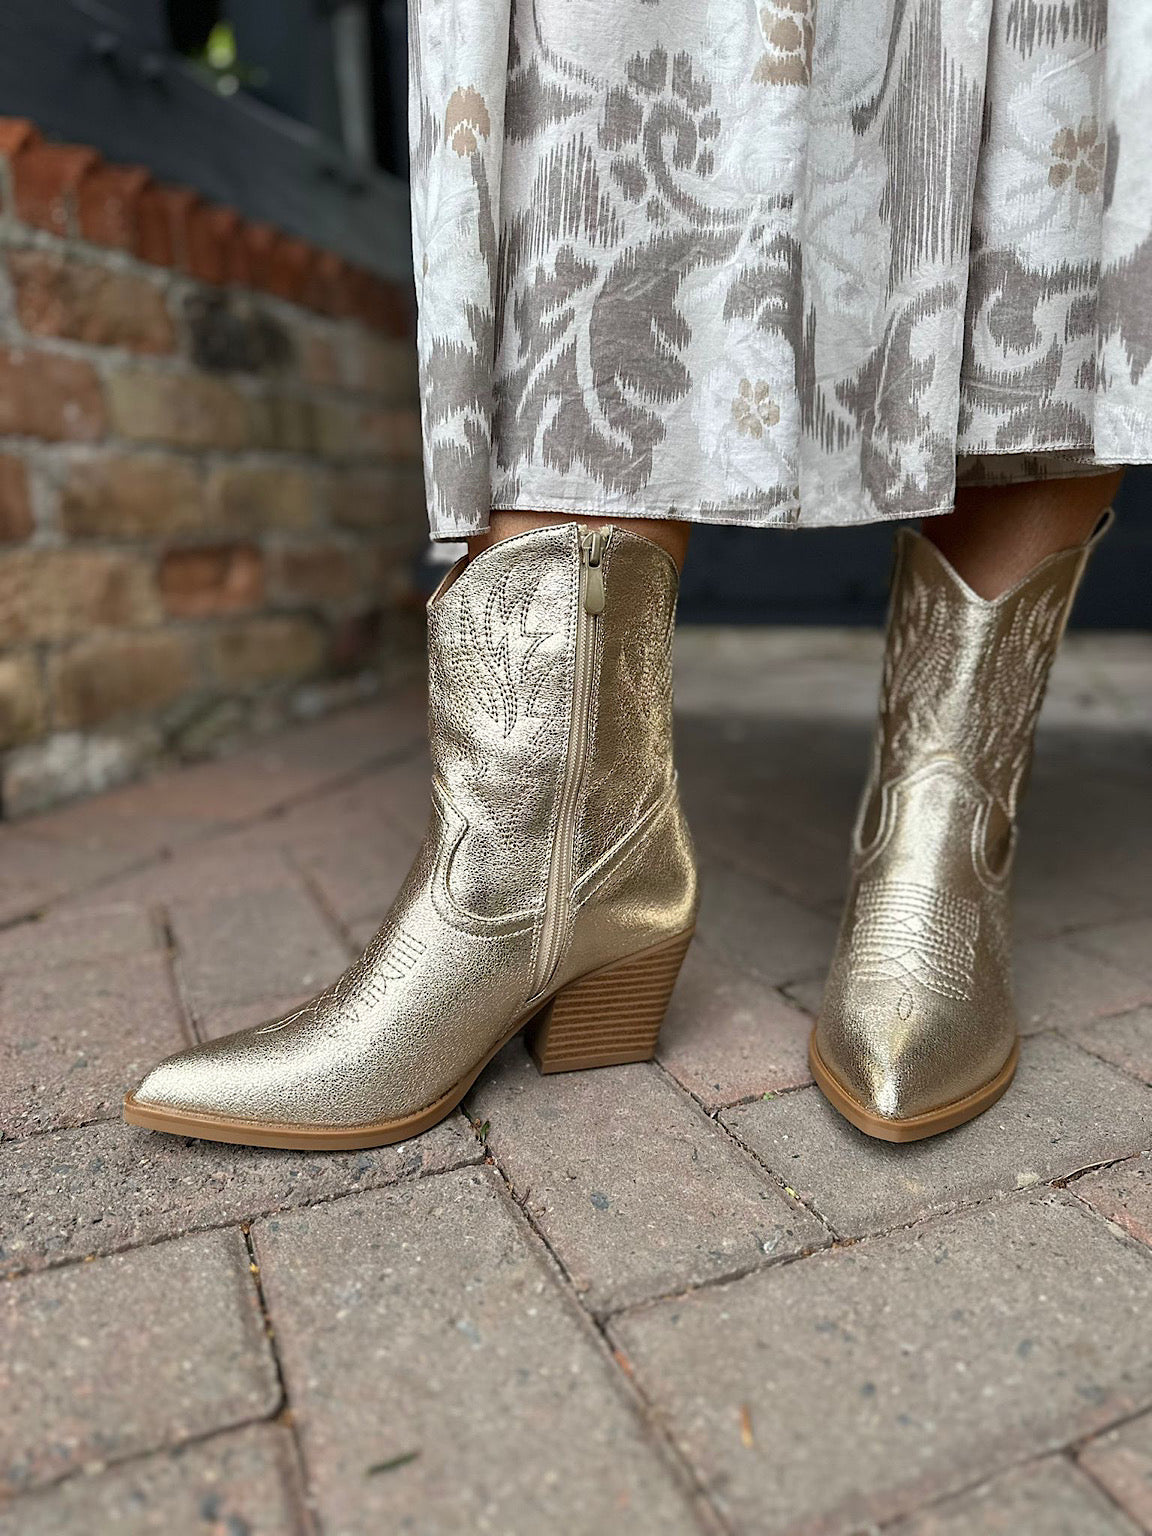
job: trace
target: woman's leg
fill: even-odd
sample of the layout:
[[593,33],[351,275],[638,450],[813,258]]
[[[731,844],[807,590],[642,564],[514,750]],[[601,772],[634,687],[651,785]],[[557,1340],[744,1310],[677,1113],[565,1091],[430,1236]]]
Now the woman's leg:
[[1122,469],[1099,475],[998,486],[961,488],[957,493],[955,512],[925,520],[923,531],[972,590],[989,601],[1007,591],[1050,554],[1084,542],[1122,484]]
[[605,518],[595,515],[566,514],[528,511],[492,511],[489,530],[468,540],[471,557],[492,545],[532,529],[570,522],[579,522],[594,530],[610,525],[653,542],[670,554],[679,569],[683,568],[691,527],[690,523],[669,519],[645,519]]

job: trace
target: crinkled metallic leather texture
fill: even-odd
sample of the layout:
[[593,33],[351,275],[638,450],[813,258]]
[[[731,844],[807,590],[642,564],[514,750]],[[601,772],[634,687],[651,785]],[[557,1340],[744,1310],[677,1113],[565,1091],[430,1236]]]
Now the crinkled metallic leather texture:
[[878,735],[854,837],[850,891],[816,1033],[816,1046],[826,1066],[857,1103],[876,1115],[903,1121],[943,1107],[985,1086],[1007,1062],[1018,1031],[1011,993],[1009,891],[1016,813],[1030,762],[1035,726],[1050,670],[1090,545],[1053,555],[1002,597],[987,602],[970,591],[928,539],[903,529],[899,541],[886,644]]
[[[313,1127],[344,1127],[400,1118],[433,1104],[480,1063],[527,1009],[530,995],[571,716],[580,560],[578,530],[568,525],[537,530],[500,543],[448,577],[429,604],[430,733],[433,768],[433,813],[424,844],[380,931],[363,956],[333,985],[294,1014],[172,1056],[149,1074],[134,1096],[141,1103],[238,1119]],[[671,639],[677,575],[668,555],[650,542],[613,529],[605,551],[606,608],[599,622],[593,736],[577,828],[567,944],[554,979],[556,985],[689,928],[695,917],[697,874],[671,765]]]

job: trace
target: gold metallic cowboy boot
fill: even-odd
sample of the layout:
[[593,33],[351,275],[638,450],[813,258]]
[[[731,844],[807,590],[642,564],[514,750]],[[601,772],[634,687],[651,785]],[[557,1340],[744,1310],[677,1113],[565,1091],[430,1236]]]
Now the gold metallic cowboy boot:
[[185,1051],[158,1065],[124,1103],[132,1124],[184,1135],[264,1146],[322,1149],[368,1147],[414,1136],[450,1113],[499,1047],[527,1024],[529,1048],[543,1073],[649,1059],[695,922],[697,875],[672,763],[671,650],[678,573],[659,546],[614,528],[593,532],[571,524],[526,532],[452,568],[429,604],[430,729],[433,770],[433,812],[424,844],[390,912],[363,957],[326,991],[287,1017]]
[[937,1134],[976,1116],[999,1098],[1013,1078],[1018,1056],[1017,1025],[1011,993],[1009,890],[1017,810],[1030,763],[1035,724],[1076,587],[1101,526],[1088,544],[1050,556],[1009,592],[990,602],[972,593],[930,541],[910,530],[900,531],[884,663],[880,719],[873,761],[853,836],[852,879],[836,952],[809,1052],[813,1075],[827,1098],[854,1126],[874,1137],[901,1143]]

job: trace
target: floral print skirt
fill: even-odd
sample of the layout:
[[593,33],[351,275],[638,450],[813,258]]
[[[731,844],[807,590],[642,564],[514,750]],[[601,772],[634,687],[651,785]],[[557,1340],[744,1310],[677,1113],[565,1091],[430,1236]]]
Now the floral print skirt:
[[474,0],[414,0],[410,19],[412,199],[425,455],[432,535],[448,539],[485,528],[491,507],[763,525],[834,525],[945,512],[957,482],[1024,480],[1152,459],[1152,0]]

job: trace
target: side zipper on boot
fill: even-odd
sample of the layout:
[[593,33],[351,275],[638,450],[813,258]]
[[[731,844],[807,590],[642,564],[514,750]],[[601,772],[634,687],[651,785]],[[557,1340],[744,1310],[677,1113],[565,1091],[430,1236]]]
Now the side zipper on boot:
[[539,995],[553,975],[561,955],[569,915],[572,863],[576,821],[589,748],[598,620],[606,605],[602,560],[606,539],[605,532],[579,529],[579,601],[577,605],[572,706],[554,842],[552,848],[532,995]]

